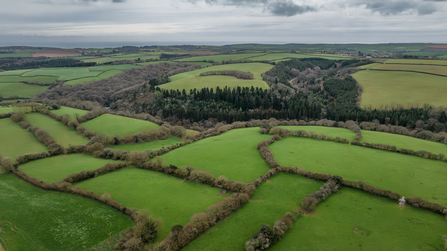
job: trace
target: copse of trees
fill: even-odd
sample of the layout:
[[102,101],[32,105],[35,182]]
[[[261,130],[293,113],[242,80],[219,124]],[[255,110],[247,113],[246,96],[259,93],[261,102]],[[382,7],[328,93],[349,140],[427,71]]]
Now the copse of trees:
[[254,78],[253,74],[249,72],[245,72],[236,70],[227,70],[225,71],[209,71],[201,73],[200,72],[200,76],[220,75],[233,76],[239,79],[252,79]]

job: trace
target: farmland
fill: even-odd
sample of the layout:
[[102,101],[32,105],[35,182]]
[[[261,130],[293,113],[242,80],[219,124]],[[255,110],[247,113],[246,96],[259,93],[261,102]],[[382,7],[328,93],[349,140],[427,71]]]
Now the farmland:
[[432,60],[414,59],[390,59],[385,62],[387,64],[407,64],[426,65],[436,65],[447,66],[447,61],[445,60]]
[[361,107],[370,106],[373,108],[380,108],[386,105],[390,107],[391,104],[398,105],[403,105],[404,107],[421,106],[427,103],[436,106],[447,106],[447,102],[443,94],[447,92],[446,78],[441,76],[435,76],[426,74],[409,72],[367,71],[361,71],[352,75],[360,84],[363,88],[361,103]]
[[1,83],[0,81],[0,92],[2,96],[7,97],[16,95],[25,98],[32,98],[37,93],[39,93],[47,89],[49,87],[45,86],[34,85],[19,83]]
[[123,136],[126,134],[136,134],[136,133],[144,130],[145,131],[153,128],[156,129],[159,127],[158,125],[148,121],[141,120],[129,118],[121,116],[113,115],[109,114],[105,114],[92,120],[86,122],[81,125],[86,126],[89,130],[111,135],[118,134]]
[[413,65],[407,64],[409,65],[401,64],[376,64],[368,66],[368,69],[378,70],[399,71],[405,71],[416,72],[432,74],[438,75],[447,76],[447,64],[446,66],[434,65]]
[[[231,87],[235,87],[239,86],[244,87],[260,87],[264,89],[268,88],[268,86],[262,79],[261,74],[267,71],[273,67],[272,65],[257,63],[247,63],[243,64],[232,64],[208,67],[188,72],[178,74],[171,77],[171,82],[160,86],[160,88],[171,89],[177,89],[181,90],[184,89],[188,90],[196,88],[199,89],[207,87],[211,88],[215,88],[218,86],[222,88],[226,86]],[[245,72],[251,72],[254,76],[254,80],[242,80],[232,76],[224,76],[220,75],[214,76],[199,76],[201,73],[209,71],[223,71],[226,70],[237,70]]]
[[77,115],[82,116],[88,113],[90,111],[83,110],[67,107],[62,106],[60,109],[55,110],[51,110],[51,112],[57,115],[62,116],[66,114],[67,114],[70,116],[70,120],[76,119],[75,118],[76,113]]
[[152,150],[156,150],[176,144],[182,142],[182,139],[179,138],[171,135],[166,139],[164,140],[155,140],[141,143],[118,145],[111,146],[110,148],[123,150],[128,152],[133,151],[144,151],[148,149]]

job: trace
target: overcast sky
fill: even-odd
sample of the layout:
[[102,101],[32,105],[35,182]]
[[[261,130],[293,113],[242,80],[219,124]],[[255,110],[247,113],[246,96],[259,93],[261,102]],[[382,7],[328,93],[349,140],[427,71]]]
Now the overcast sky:
[[7,43],[21,37],[25,41],[31,40],[84,41],[117,41],[158,43],[156,42],[217,44],[236,43],[296,43],[405,42],[447,42],[447,0],[277,0],[56,0],[0,0],[0,43]]

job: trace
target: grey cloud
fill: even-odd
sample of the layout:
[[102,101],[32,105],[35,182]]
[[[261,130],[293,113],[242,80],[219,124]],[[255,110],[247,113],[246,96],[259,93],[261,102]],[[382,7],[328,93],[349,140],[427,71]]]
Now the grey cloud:
[[316,11],[316,9],[310,6],[303,6],[297,5],[291,1],[283,2],[285,1],[278,1],[268,5],[267,7],[272,14],[279,16],[293,16],[298,14],[302,14],[308,12]]
[[447,2],[447,0],[411,0],[407,1],[401,0],[361,0],[354,2],[350,2],[349,5],[354,6],[365,6],[365,8],[370,10],[374,12],[377,12],[384,16],[395,15],[399,14],[406,11],[416,11],[420,15],[428,15],[433,13],[437,11],[436,3],[443,3]]

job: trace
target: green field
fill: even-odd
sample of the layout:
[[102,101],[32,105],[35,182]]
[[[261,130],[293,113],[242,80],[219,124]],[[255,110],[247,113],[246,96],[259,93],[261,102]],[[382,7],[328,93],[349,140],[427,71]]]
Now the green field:
[[94,81],[98,81],[100,80],[109,78],[113,76],[122,72],[121,70],[108,70],[100,74],[96,77],[89,77],[76,79],[65,82],[63,83],[68,85],[79,84],[88,83]]
[[111,160],[101,159],[95,158],[90,155],[84,154],[71,154],[69,155],[61,155],[37,160],[29,162],[19,166],[19,170],[23,171],[29,176],[45,182],[49,184],[56,183],[56,184],[64,178],[72,174],[78,173],[82,171],[94,170],[99,168],[105,165],[105,164],[114,162],[116,161]]
[[[22,82],[26,81],[29,82],[36,82],[51,83],[56,81],[57,80],[57,76],[22,76],[17,75],[13,76],[0,76],[0,83]],[[24,73],[25,74],[29,72]]]
[[87,144],[89,141],[89,139],[78,134],[74,131],[65,126],[60,122],[48,116],[38,113],[32,113],[27,115],[26,121],[29,122],[32,126],[40,128],[46,130],[50,132],[53,139],[58,143],[67,148],[70,145],[76,145]]
[[408,136],[382,132],[362,130],[362,134],[363,138],[360,142],[378,143],[388,145],[392,145],[397,147],[397,149],[405,148],[406,149],[410,149],[416,151],[422,150],[430,152],[437,154],[443,154],[447,156],[447,145],[440,143]]
[[165,63],[176,63],[172,61],[153,61],[151,62],[137,63],[137,65],[143,66],[152,64]]
[[274,143],[269,146],[275,159],[282,166],[299,166],[306,170],[334,175],[338,175],[348,180],[355,181],[361,180],[372,186],[385,190],[389,190],[398,193],[407,197],[418,197],[447,206],[447,184],[444,177],[447,175],[447,163],[435,160],[424,159],[420,157],[407,155],[381,150],[349,145],[333,142],[304,138],[294,138],[290,137]]
[[251,58],[263,55],[266,53],[248,53],[246,54],[220,54],[222,55],[217,54],[208,56],[202,56],[192,57],[176,60],[177,61],[185,61],[189,62],[198,61],[207,61],[211,60],[219,62],[223,61],[234,60],[244,60],[244,59],[248,60],[252,60]]
[[23,181],[12,175],[0,174],[0,230],[0,241],[2,245],[6,244],[5,250],[14,251],[40,251],[47,250],[51,251],[68,250],[77,251],[89,248],[133,225],[131,219],[114,209],[90,199],[68,194],[41,190]]
[[[222,88],[226,86],[231,87],[235,87],[239,86],[246,87],[260,87],[266,89],[270,88],[262,79],[261,74],[271,69],[273,66],[268,64],[258,63],[244,63],[242,64],[230,64],[208,67],[188,72],[178,74],[171,77],[170,76],[171,82],[159,86],[160,88],[171,89],[184,89],[188,90],[196,88],[199,89],[207,87],[214,88],[218,86]],[[242,80],[232,76],[215,75],[213,76],[199,76],[201,72],[214,71],[222,71],[225,70],[236,70],[253,73],[254,77],[254,80]]]
[[23,101],[26,99],[14,99],[10,100],[6,100],[0,101],[0,103],[15,102],[19,101]]
[[185,166],[190,165],[197,169],[209,172],[216,176],[224,175],[231,180],[249,182],[269,171],[269,167],[259,153],[256,146],[261,141],[269,138],[272,136],[259,134],[259,128],[253,128],[235,129],[214,137],[204,139],[174,150],[167,153],[161,156],[167,164],[172,164],[180,168]]
[[408,72],[368,71],[361,71],[352,75],[359,83],[363,88],[361,99],[361,107],[365,106],[375,108],[380,108],[383,106],[393,104],[408,107],[412,104],[421,106],[427,103],[436,106],[447,106],[447,99],[444,97],[447,92],[447,79],[441,76],[437,76],[419,73]]
[[445,66],[433,65],[415,65],[395,64],[376,64],[373,66],[368,67],[368,69],[380,70],[399,71],[408,71],[417,72],[447,76],[447,65]]
[[12,106],[0,106],[0,114],[8,113],[13,112],[14,112],[14,110]]
[[447,225],[442,216],[412,207],[399,208],[396,202],[348,188],[341,188],[338,193],[331,196],[317,206],[315,215],[305,215],[296,221],[293,228],[287,232],[285,236],[269,250],[276,251],[323,250],[400,250],[404,251],[411,250],[443,250],[445,241],[440,237],[447,234]]
[[19,58],[32,57],[31,53],[0,53],[0,58],[4,58],[11,57]]
[[42,152],[46,152],[47,148],[37,140],[37,137],[33,133],[23,129],[16,123],[9,118],[0,119],[0,143],[0,156],[5,157],[10,157],[14,159],[26,153]]
[[113,55],[107,57],[81,58],[79,58],[85,62],[95,62],[99,64],[116,61],[125,60],[138,60],[136,59],[140,58],[140,60],[154,59],[158,59],[160,54],[161,53],[143,53],[139,54],[135,53],[133,54]]
[[35,94],[38,93],[45,91],[48,87],[49,86],[44,86],[34,85],[19,83],[1,83],[0,81],[0,93],[3,97],[7,97],[15,95],[26,98],[30,98],[34,97]]
[[126,134],[135,134],[141,131],[145,131],[153,128],[157,129],[160,126],[151,122],[142,120],[125,117],[116,115],[108,114],[104,114],[94,119],[81,124],[90,130],[100,132],[111,135],[115,134],[119,134],[124,136]]
[[245,243],[252,235],[259,231],[262,224],[273,225],[275,221],[288,212],[292,212],[301,207],[300,203],[302,199],[319,188],[323,183],[298,176],[287,174],[278,174],[270,179],[271,180],[260,185],[255,192],[251,200],[237,211],[186,246],[183,250],[188,251],[211,250],[215,251],[220,250],[224,251],[229,250],[234,250],[245,251]]
[[90,67],[89,68],[90,71],[101,71],[116,70],[120,70],[124,71],[125,70],[139,67],[138,65],[128,64],[123,64],[121,65],[106,65]]
[[74,120],[75,118],[75,114],[82,116],[88,113],[90,111],[85,110],[77,109],[69,107],[61,106],[61,108],[56,110],[51,110],[52,113],[57,115],[62,116],[65,114],[71,115],[70,116],[70,120]]
[[334,138],[337,137],[348,139],[350,141],[354,140],[355,136],[355,132],[352,131],[348,129],[342,128],[333,127],[315,126],[279,126],[281,127],[290,130],[303,130],[307,132],[312,131],[318,134],[325,134]]
[[86,77],[94,77],[100,74],[97,72],[92,72],[87,68],[43,68],[41,69],[37,69],[29,72],[25,72],[22,76],[57,76],[59,80],[69,80]]
[[176,144],[182,142],[182,139],[171,135],[169,135],[167,139],[163,140],[155,140],[142,143],[140,143],[119,145],[108,146],[110,147],[108,148],[119,149],[130,152],[135,150],[139,151],[143,151],[148,149],[152,150],[156,150]]
[[447,60],[433,60],[415,59],[390,59],[385,62],[387,64],[409,64],[428,65],[442,65],[447,66]]
[[383,65],[380,63],[372,63],[370,64],[364,65],[357,67],[360,69],[371,69],[377,66]]
[[327,54],[307,54],[287,53],[271,53],[265,55],[249,58],[250,60],[257,61],[261,61],[265,60],[272,61],[283,61],[289,59],[296,58],[300,59],[301,58],[322,58],[334,60],[340,60],[352,58],[351,57],[335,55]]
[[186,182],[177,178],[157,172],[134,168],[123,169],[74,184],[82,189],[89,190],[101,195],[105,192],[110,192],[112,197],[123,206],[138,209],[146,209],[152,214],[157,217],[161,217],[163,222],[163,226],[157,235],[156,241],[161,241],[170,231],[173,226],[179,224],[184,226],[188,223],[192,215],[205,211],[207,207],[224,199],[228,195],[223,195],[219,194],[219,189],[198,183],[192,182]]
[[0,76],[9,75],[7,76],[12,75],[20,75],[26,72],[34,70],[32,69],[25,69],[23,70],[18,70],[6,71],[0,72]]

